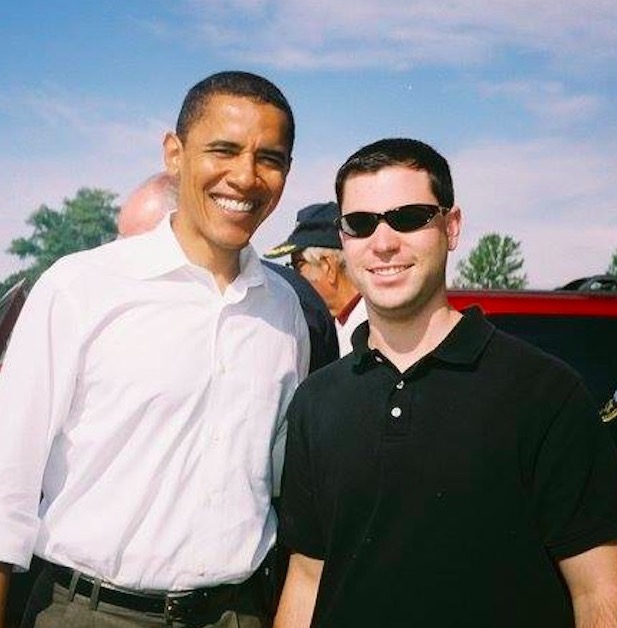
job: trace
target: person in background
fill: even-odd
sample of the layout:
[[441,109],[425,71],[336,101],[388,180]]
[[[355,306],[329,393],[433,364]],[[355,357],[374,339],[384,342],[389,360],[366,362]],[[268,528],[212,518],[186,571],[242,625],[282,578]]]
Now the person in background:
[[429,145],[414,139],[382,139],[355,152],[339,169],[335,183],[341,214],[338,219],[348,271],[366,301],[369,319],[353,333],[353,353],[310,376],[298,389],[288,410],[288,436],[282,497],[281,539],[293,552],[275,624],[275,628],[406,628],[410,626],[499,628],[617,627],[617,452],[598,416],[597,409],[580,376],[561,361],[495,328],[476,307],[460,312],[448,306],[445,275],[448,253],[456,248],[462,222],[447,161]]
[[126,237],[148,232],[158,225],[169,212],[176,210],[178,202],[178,179],[165,171],[161,171],[152,175],[133,190],[121,207],[117,219],[118,237]]
[[297,385],[309,369],[308,331],[297,297],[287,282],[263,266],[248,241],[278,204],[289,170],[294,139],[294,118],[287,99],[271,81],[251,73],[234,71],[214,74],[193,86],[185,97],[174,132],[167,133],[162,147],[167,173],[178,181],[178,208],[150,232],[65,257],[49,269],[32,289],[15,327],[0,375],[0,401],[5,418],[0,424],[0,601],[4,596],[12,565],[27,570],[33,553],[43,558],[44,567],[33,589],[22,625],[51,627],[175,625],[258,628],[271,624],[260,567],[275,541],[277,521],[271,498],[278,490],[280,453],[287,431],[283,413]]
[[[164,171],[150,176],[134,190],[123,204],[118,215],[118,228],[119,236],[126,237],[143,233],[152,229],[169,213],[175,210],[177,203],[177,179]],[[305,279],[291,269],[262,259],[266,266],[283,277],[295,290],[300,302],[309,330],[311,353],[309,371],[313,371],[339,358],[338,340],[333,319],[319,295]]]
[[264,254],[265,258],[272,259],[291,254],[290,265],[302,276],[309,281],[314,288],[322,297],[335,321],[341,356],[351,352],[351,336],[356,327],[367,318],[366,308],[361,296],[347,272],[341,248],[341,241],[334,222],[338,214],[338,206],[334,202],[311,204],[297,212],[296,226],[287,240]]

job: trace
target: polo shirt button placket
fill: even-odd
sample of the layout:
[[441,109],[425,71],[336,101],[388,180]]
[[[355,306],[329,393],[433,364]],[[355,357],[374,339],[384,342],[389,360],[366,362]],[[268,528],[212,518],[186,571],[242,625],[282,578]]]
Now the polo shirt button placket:
[[391,384],[389,399],[388,416],[388,427],[386,428],[390,436],[395,438],[399,437],[404,438],[408,435],[410,427],[409,425],[410,417],[410,395],[411,391],[410,382],[404,379],[400,375]]

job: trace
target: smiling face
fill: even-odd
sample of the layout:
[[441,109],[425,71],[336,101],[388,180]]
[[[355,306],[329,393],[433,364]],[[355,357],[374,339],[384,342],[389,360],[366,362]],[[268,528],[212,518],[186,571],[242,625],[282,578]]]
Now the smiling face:
[[273,210],[280,199],[290,164],[288,141],[288,121],[284,112],[274,106],[243,97],[215,94],[209,98],[199,118],[189,129],[184,143],[174,134],[167,134],[164,144],[165,162],[169,173],[179,177],[178,213],[173,224],[174,231],[183,249],[192,262],[205,267],[231,281],[239,271],[238,265],[239,253],[258,227]]
[[[403,319],[434,308],[440,307],[446,303],[445,270],[448,250],[454,250],[457,244],[460,225],[460,210],[455,206],[446,216],[439,214],[424,227],[414,232],[400,233],[381,221],[372,235],[366,238],[354,238],[341,233],[348,272],[364,297],[370,310],[377,316],[389,319]],[[342,214],[360,211],[382,212],[406,204],[439,204],[432,191],[428,173],[399,165],[385,167],[378,171],[351,175],[345,180],[341,208]]]

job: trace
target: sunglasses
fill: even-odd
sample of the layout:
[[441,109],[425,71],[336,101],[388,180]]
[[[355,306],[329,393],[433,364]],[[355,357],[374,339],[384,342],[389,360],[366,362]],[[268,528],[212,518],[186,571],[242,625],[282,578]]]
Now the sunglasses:
[[435,205],[423,204],[408,204],[388,210],[382,213],[368,212],[352,212],[339,217],[335,221],[335,225],[346,235],[357,238],[365,238],[372,235],[381,221],[385,221],[390,227],[396,231],[405,233],[417,230],[428,224],[437,214],[446,215],[451,209]]

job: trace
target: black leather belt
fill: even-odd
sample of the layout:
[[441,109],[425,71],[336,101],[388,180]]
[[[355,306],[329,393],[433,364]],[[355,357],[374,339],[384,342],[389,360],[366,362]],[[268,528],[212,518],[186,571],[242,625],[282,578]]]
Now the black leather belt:
[[235,601],[241,589],[251,585],[251,579],[236,585],[224,585],[208,588],[202,588],[189,591],[169,592],[143,592],[120,588],[95,578],[80,573],[68,567],[47,563],[55,582],[68,589],[71,595],[77,594],[89,598],[93,607],[102,602],[144,613],[164,616],[167,620],[186,621],[214,610],[233,610]]

